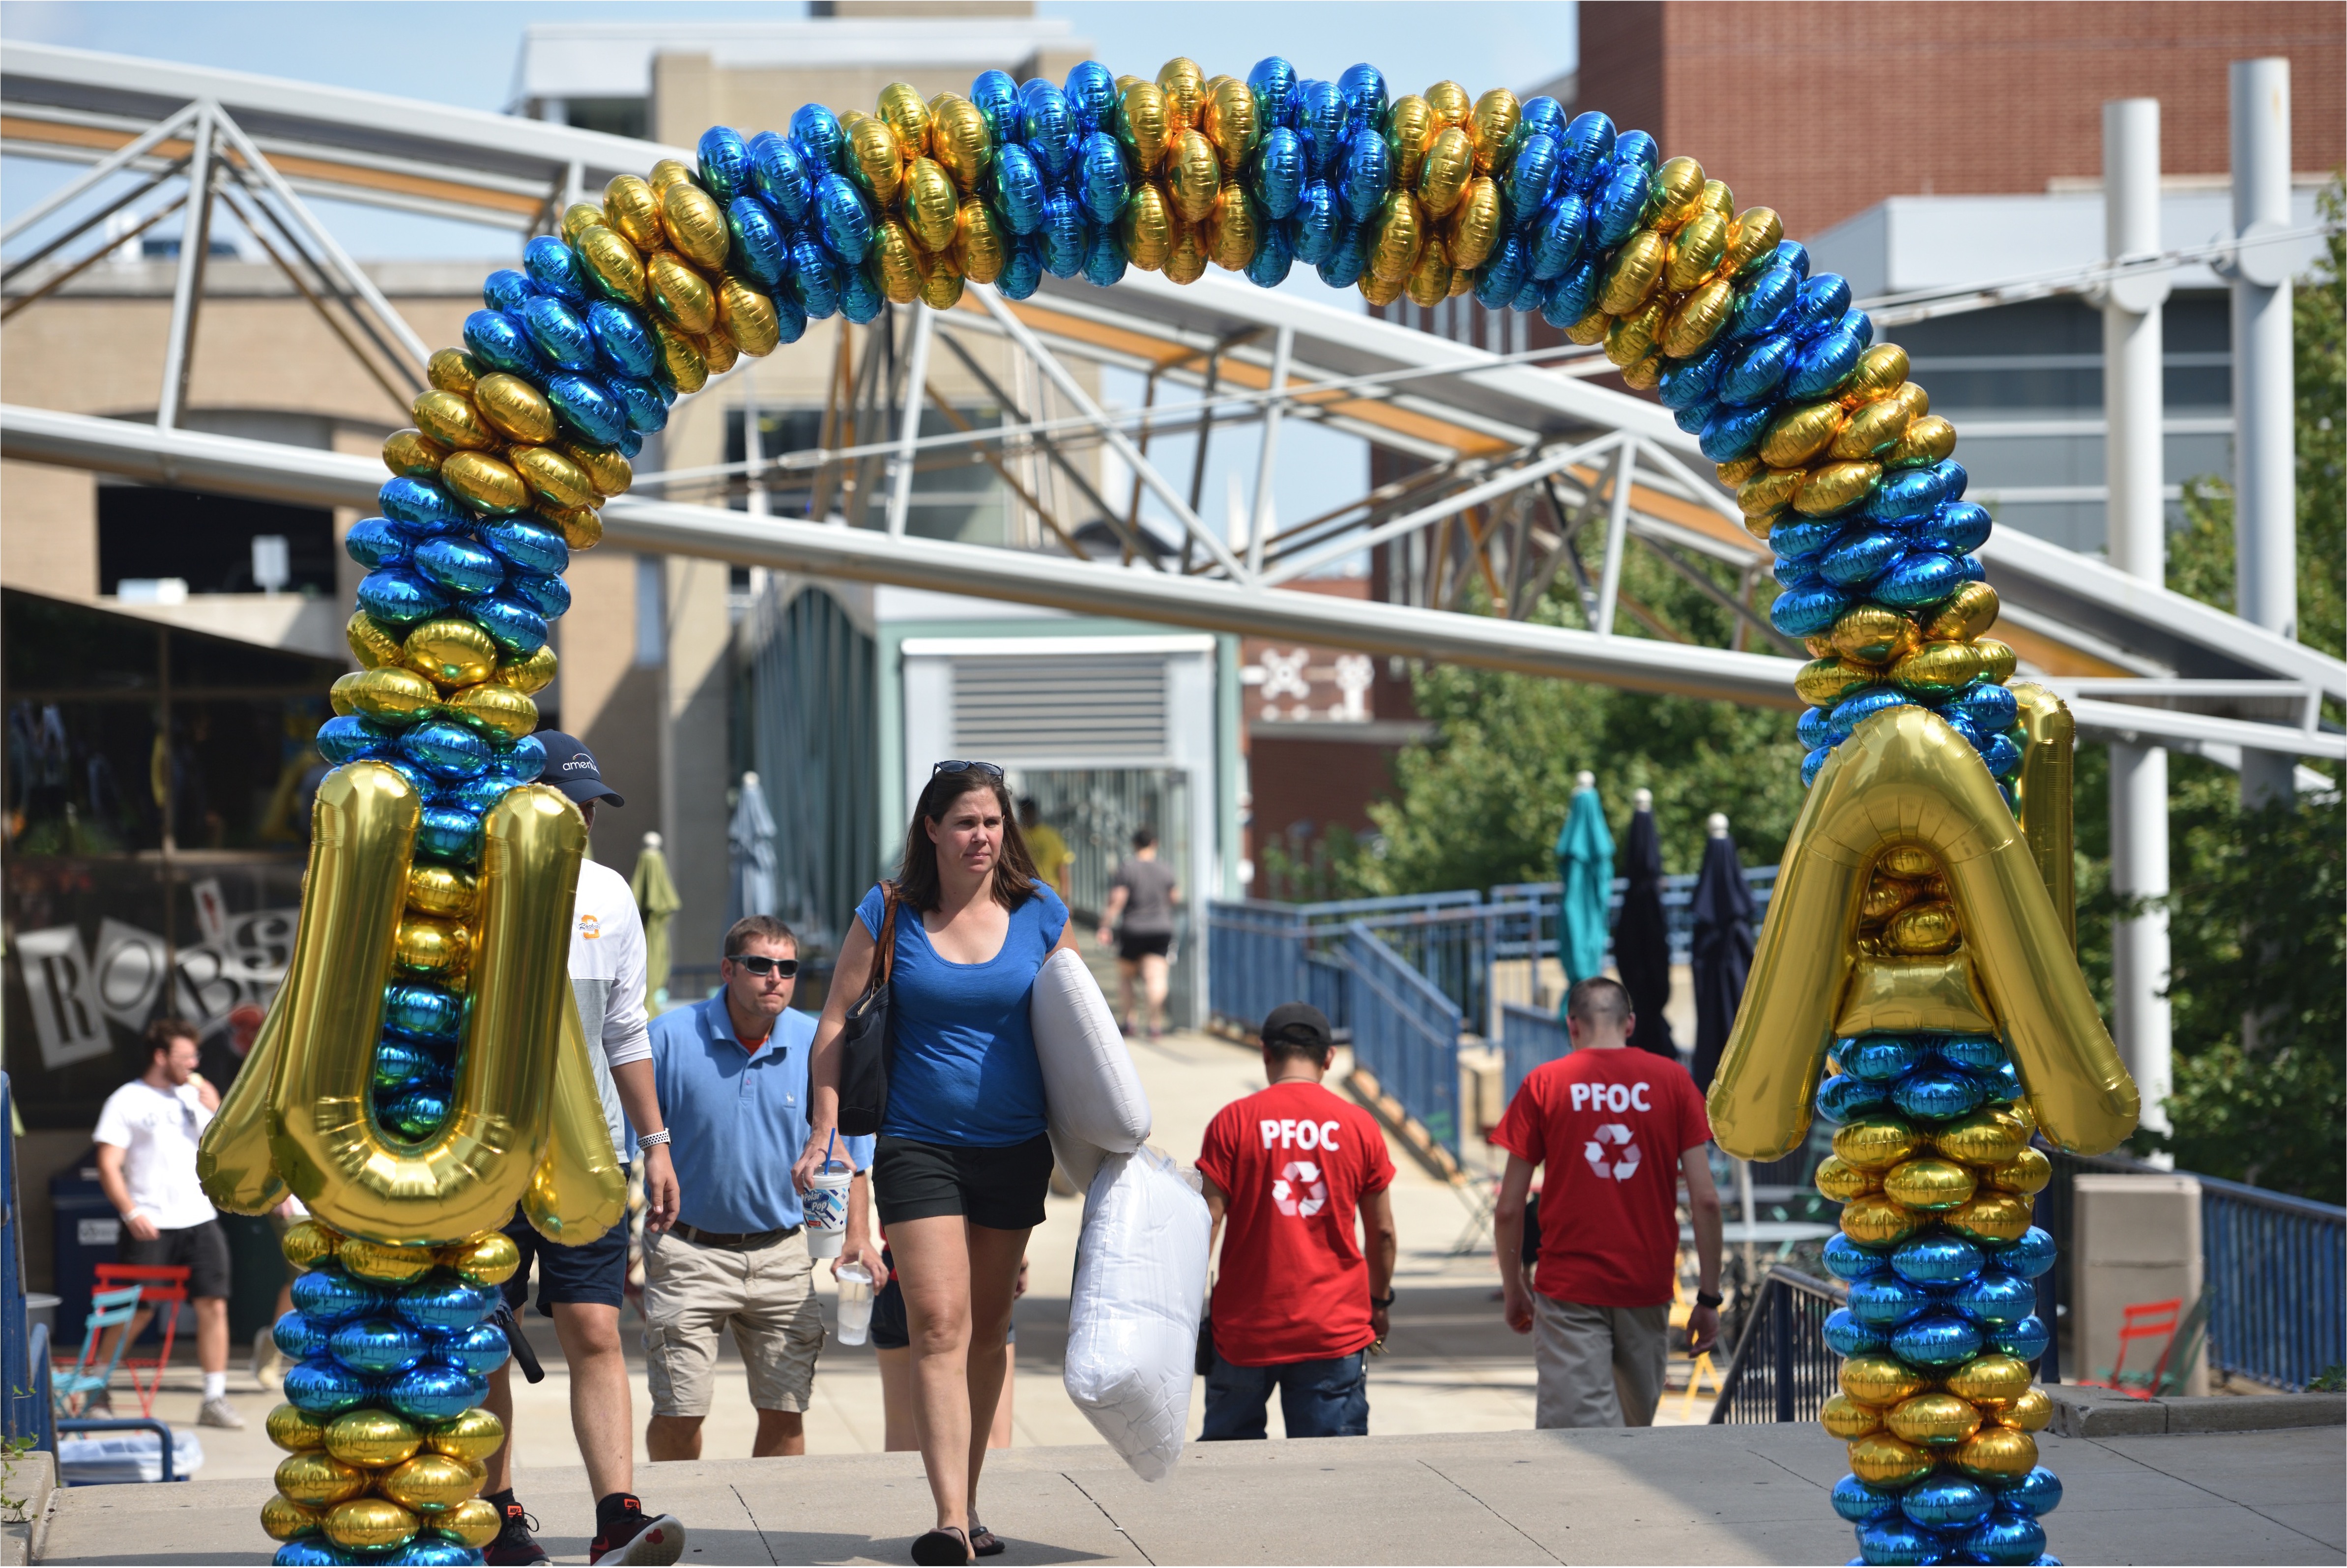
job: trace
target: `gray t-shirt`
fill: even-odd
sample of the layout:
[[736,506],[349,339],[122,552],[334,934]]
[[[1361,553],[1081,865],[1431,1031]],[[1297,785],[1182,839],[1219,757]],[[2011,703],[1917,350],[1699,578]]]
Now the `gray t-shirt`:
[[1172,935],[1175,929],[1172,896],[1177,880],[1172,869],[1160,861],[1132,858],[1122,864],[1112,879],[1111,887],[1126,889],[1127,899],[1120,923],[1120,931],[1135,936]]

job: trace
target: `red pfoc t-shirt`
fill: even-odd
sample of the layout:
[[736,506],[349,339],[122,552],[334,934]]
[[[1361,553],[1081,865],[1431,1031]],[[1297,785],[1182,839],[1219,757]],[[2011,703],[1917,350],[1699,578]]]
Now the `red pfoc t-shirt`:
[[1678,1237],[1675,1198],[1681,1155],[1711,1139],[1703,1102],[1687,1071],[1676,1062],[1645,1050],[1624,1049],[1582,1049],[1537,1068],[1524,1079],[1491,1143],[1545,1168],[1538,1210],[1542,1236],[1533,1287],[1552,1299],[1599,1307],[1649,1307],[1670,1302]]
[[1214,1347],[1225,1360],[1237,1366],[1265,1366],[1350,1356],[1373,1343],[1367,1262],[1355,1233],[1358,1202],[1389,1186],[1395,1172],[1380,1129],[1369,1114],[1316,1083],[1281,1083],[1225,1106],[1208,1126],[1197,1166],[1227,1196],[1226,1228],[1210,1307]]

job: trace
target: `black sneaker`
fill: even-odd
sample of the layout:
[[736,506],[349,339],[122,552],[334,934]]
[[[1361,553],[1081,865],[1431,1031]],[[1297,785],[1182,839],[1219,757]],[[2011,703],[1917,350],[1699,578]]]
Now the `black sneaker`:
[[493,1565],[531,1565],[551,1563],[550,1555],[534,1537],[533,1531],[539,1526],[537,1521],[527,1513],[518,1502],[507,1504],[501,1532],[483,1549],[483,1563]]
[[624,1499],[624,1510],[604,1533],[598,1534],[590,1545],[589,1564],[610,1563],[631,1568],[664,1568],[678,1562],[685,1547],[685,1531],[681,1522],[672,1515],[646,1516],[635,1496]]

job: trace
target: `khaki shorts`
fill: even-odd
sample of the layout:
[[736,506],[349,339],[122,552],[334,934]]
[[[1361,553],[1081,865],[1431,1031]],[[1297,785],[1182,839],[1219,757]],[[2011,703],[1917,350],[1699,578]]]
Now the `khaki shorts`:
[[753,1406],[763,1410],[802,1412],[807,1409],[825,1331],[804,1230],[764,1247],[745,1252],[702,1246],[670,1233],[647,1235],[645,1247],[644,1336],[650,1399],[655,1415],[701,1418],[711,1409],[722,1333],[729,1324],[745,1366]]
[[1652,1425],[1664,1388],[1667,1359],[1668,1304],[1642,1307],[1606,1307],[1563,1302],[1535,1293],[1533,1296],[1537,1381],[1536,1428],[1545,1430]]

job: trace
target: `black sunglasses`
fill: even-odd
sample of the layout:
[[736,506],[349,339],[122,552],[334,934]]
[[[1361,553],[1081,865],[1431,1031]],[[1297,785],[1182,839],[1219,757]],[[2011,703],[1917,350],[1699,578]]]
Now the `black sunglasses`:
[[799,962],[794,958],[777,959],[755,955],[727,955],[727,961],[736,965],[754,976],[763,977],[773,972],[786,979],[794,979],[799,970]]
[[998,780],[1005,778],[1004,770],[999,765],[988,762],[972,760],[945,760],[933,764],[932,776],[950,773],[976,773]]

